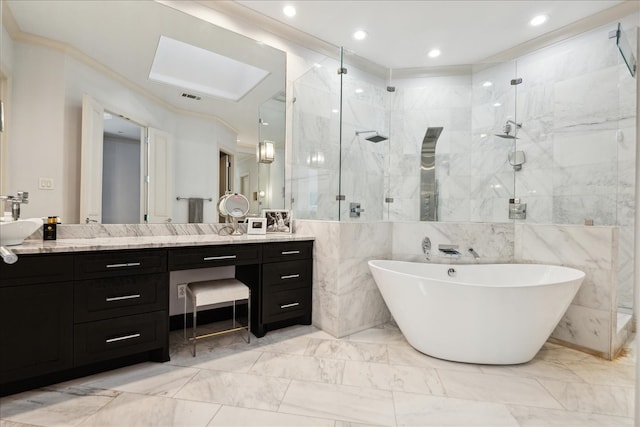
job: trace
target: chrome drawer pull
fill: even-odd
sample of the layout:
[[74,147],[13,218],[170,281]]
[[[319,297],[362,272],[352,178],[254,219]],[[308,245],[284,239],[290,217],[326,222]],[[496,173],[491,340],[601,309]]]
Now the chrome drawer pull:
[[294,303],[286,304],[280,306],[281,309],[284,309],[294,307],[300,305],[299,301]]
[[204,257],[203,259],[204,261],[217,260],[231,259],[235,259],[238,257],[235,255],[228,255],[224,256],[218,256]]
[[139,294],[132,294],[134,295],[129,295],[116,297],[112,297],[106,298],[106,302],[118,301],[123,300],[139,298],[142,296]]
[[106,265],[106,268],[113,268],[130,267],[139,266],[142,264],[139,262],[133,262],[131,263],[126,263],[114,264],[110,264]]
[[301,277],[300,276],[300,274],[293,274],[289,275],[281,276],[281,280],[297,278]]
[[292,250],[290,251],[282,251],[281,254],[283,255],[300,254],[300,251],[298,250]]
[[111,343],[119,341],[126,340],[139,337],[142,335],[139,333],[135,333],[137,334],[133,334],[115,338],[109,339],[108,339],[104,342],[108,343]]

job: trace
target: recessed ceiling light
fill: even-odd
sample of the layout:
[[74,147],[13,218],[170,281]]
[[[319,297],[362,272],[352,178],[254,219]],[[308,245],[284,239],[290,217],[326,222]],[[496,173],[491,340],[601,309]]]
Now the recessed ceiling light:
[[353,38],[357,40],[362,40],[366,38],[367,36],[367,32],[363,30],[358,30],[353,33]]
[[291,5],[288,5],[283,8],[283,13],[288,17],[292,17],[296,15],[296,11],[295,7]]
[[435,58],[439,56],[440,56],[441,52],[439,49],[433,49],[428,52],[428,56],[431,58]]
[[355,93],[359,94],[362,93],[363,93],[363,89],[361,88],[357,88],[356,90],[355,88]]
[[339,109],[332,109],[332,113],[339,113]]
[[543,24],[549,19],[549,15],[545,15],[541,14],[543,15],[538,15],[531,19],[529,23],[530,23],[531,26],[538,26]]
[[502,104],[498,102],[497,102],[492,105],[495,107],[500,107]]
[[491,87],[493,85],[491,81],[486,81],[484,82],[483,82],[482,86],[485,87]]

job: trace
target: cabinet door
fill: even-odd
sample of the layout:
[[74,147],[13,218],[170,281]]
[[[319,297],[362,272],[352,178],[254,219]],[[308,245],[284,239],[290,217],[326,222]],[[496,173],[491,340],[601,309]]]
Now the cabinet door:
[[0,356],[0,384],[29,378],[66,369],[72,367],[73,341],[73,286],[71,282],[64,283],[10,286],[0,288],[0,342],[3,346]]

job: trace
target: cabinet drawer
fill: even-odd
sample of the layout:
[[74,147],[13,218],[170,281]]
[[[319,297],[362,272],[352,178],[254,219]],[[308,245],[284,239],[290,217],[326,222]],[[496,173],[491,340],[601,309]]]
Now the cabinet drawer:
[[311,269],[312,265],[310,260],[302,260],[298,261],[293,261],[273,263],[263,265],[263,285],[282,284],[297,282],[303,282],[309,284],[311,283]]
[[265,294],[263,298],[263,322],[266,323],[279,321],[306,315],[311,311],[311,287],[300,287],[294,288],[282,286],[275,286],[277,287],[265,288]]
[[270,243],[265,243],[263,249],[263,262],[271,262],[295,260],[312,258],[312,254],[313,242],[309,241],[305,241],[301,242],[292,242]]
[[143,251],[124,251],[104,252],[93,254],[81,254],[76,256],[75,269],[75,279],[91,279],[95,278],[125,276],[139,274],[158,273],[166,271],[166,250],[145,250]]
[[73,255],[67,254],[46,254],[44,255],[19,255],[18,260],[15,264],[7,264],[0,261],[0,286],[9,286],[30,284],[69,281],[73,279]]
[[80,365],[114,358],[164,347],[168,338],[168,327],[167,320],[168,316],[166,311],[159,311],[141,315],[127,316],[114,319],[104,320],[74,325],[74,359],[75,365]]
[[167,309],[168,303],[168,292],[169,282],[167,273],[156,273],[158,274],[140,275],[79,281],[74,284],[74,316],[75,322],[83,322],[90,321]]
[[223,246],[209,246],[193,248],[181,248],[169,250],[168,263],[170,271],[221,266],[236,265],[246,265],[259,263],[260,255],[260,245],[225,245]]

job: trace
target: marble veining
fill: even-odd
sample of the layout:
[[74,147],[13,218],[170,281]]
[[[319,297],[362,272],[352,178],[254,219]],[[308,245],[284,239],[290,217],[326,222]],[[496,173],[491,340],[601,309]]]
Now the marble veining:
[[[0,398],[0,425],[9,427],[74,425],[79,427],[96,426],[299,426],[351,427],[376,426],[478,426],[543,427],[547,426],[614,427],[633,427],[633,388],[636,345],[632,343],[623,357],[608,361],[547,342],[532,362],[516,366],[488,366],[442,361],[417,352],[404,341],[398,328],[390,323],[337,340],[312,326],[299,325],[274,331],[248,344],[239,336],[222,336],[209,339],[209,346],[198,352],[195,362],[182,338],[182,330],[170,333],[171,361],[163,364],[144,363],[31,391]],[[250,367],[248,372],[237,372],[239,366]]]
[[58,239],[54,241],[43,241],[41,231],[35,233],[21,245],[12,246],[11,250],[18,254],[55,253],[108,250],[194,246],[290,241],[313,240],[313,236],[296,233],[275,233],[264,235],[252,235],[230,236],[227,231],[222,231],[226,225],[222,224],[130,224],[126,225],[58,225]]

